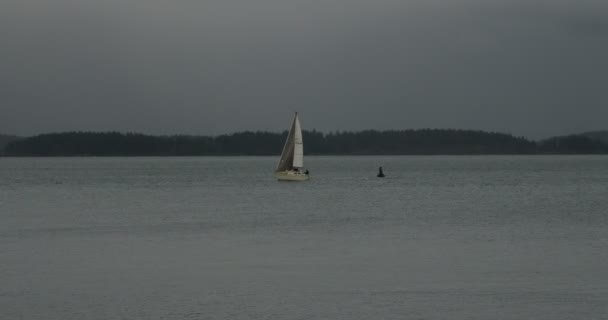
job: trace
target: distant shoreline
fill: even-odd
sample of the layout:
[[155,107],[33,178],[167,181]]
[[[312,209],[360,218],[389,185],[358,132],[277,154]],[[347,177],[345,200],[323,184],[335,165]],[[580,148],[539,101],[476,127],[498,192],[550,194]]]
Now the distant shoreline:
[[[581,155],[608,154],[608,131],[596,132],[550,138],[540,141],[535,141],[502,133],[473,130],[439,129],[419,129],[415,130],[388,130],[384,131],[368,130],[356,132],[338,132],[325,134],[317,131],[304,131],[303,136],[305,153],[309,156],[399,156],[415,155],[419,156],[474,155]],[[5,136],[4,148],[0,147],[0,156],[7,157],[166,157],[205,156],[228,157],[255,156],[278,156],[283,147],[287,132],[277,133],[260,131],[256,132],[247,131],[232,134],[216,136],[193,136],[187,135],[157,136],[134,133],[104,132],[69,132],[45,134],[24,138]]]
[[[608,156],[608,153],[546,153],[524,154],[509,154],[505,153],[503,154],[305,154],[306,157],[472,157],[483,157],[502,156],[507,157],[511,156],[532,157],[569,156],[575,157],[582,156]],[[65,158],[63,159],[76,158],[151,158],[269,158],[276,157],[277,159],[282,155],[276,154],[274,155],[184,155],[176,156],[172,155],[162,156],[152,155],[130,156],[121,155],[103,156],[72,155],[68,156],[55,155],[51,156],[14,156],[0,155],[0,159],[42,159],[46,158],[53,159]]]

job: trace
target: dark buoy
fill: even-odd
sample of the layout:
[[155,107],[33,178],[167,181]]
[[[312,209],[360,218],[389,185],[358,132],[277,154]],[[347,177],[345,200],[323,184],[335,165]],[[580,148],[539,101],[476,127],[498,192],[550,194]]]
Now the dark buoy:
[[377,177],[378,177],[382,178],[386,176],[384,175],[382,167],[379,167],[379,171],[377,175]]

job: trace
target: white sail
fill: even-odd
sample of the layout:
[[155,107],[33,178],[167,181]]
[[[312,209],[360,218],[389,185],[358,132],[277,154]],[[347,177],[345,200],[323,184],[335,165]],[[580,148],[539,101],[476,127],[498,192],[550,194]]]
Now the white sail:
[[290,170],[293,168],[294,151],[295,147],[294,139],[295,129],[297,114],[293,121],[289,133],[282,151],[280,160],[275,171],[278,172]]
[[289,133],[284,146],[279,162],[275,171],[278,172],[293,170],[295,168],[303,168],[303,141],[301,127],[297,113],[296,113],[292,122]]
[[294,121],[294,137],[293,135],[294,144],[293,161],[292,163],[294,168],[303,168],[303,141],[301,128],[297,113],[296,113]]

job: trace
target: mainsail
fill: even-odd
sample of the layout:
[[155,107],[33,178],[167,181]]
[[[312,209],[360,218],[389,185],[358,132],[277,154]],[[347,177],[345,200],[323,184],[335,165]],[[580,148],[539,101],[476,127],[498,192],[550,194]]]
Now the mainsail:
[[291,170],[295,168],[303,168],[303,143],[301,127],[299,121],[298,114],[296,113],[286,141],[282,152],[281,157],[276,169],[276,172],[286,171]]

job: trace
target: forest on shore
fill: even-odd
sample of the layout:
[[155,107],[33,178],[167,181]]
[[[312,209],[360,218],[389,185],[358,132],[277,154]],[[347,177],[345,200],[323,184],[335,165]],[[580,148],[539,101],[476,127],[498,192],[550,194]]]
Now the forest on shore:
[[[502,133],[467,130],[443,129],[418,129],[416,130],[388,130],[384,131],[368,130],[356,132],[333,132],[325,134],[317,131],[304,131],[305,153],[311,155],[463,155],[502,154],[608,154],[608,133],[600,132],[563,136],[537,141]],[[13,136],[1,136],[0,154],[6,156],[185,156],[238,155],[277,155],[281,152],[287,133],[257,132],[249,131],[216,136],[197,136],[187,135],[157,136],[134,133],[104,132],[70,132],[42,134],[25,138],[20,138]]]

